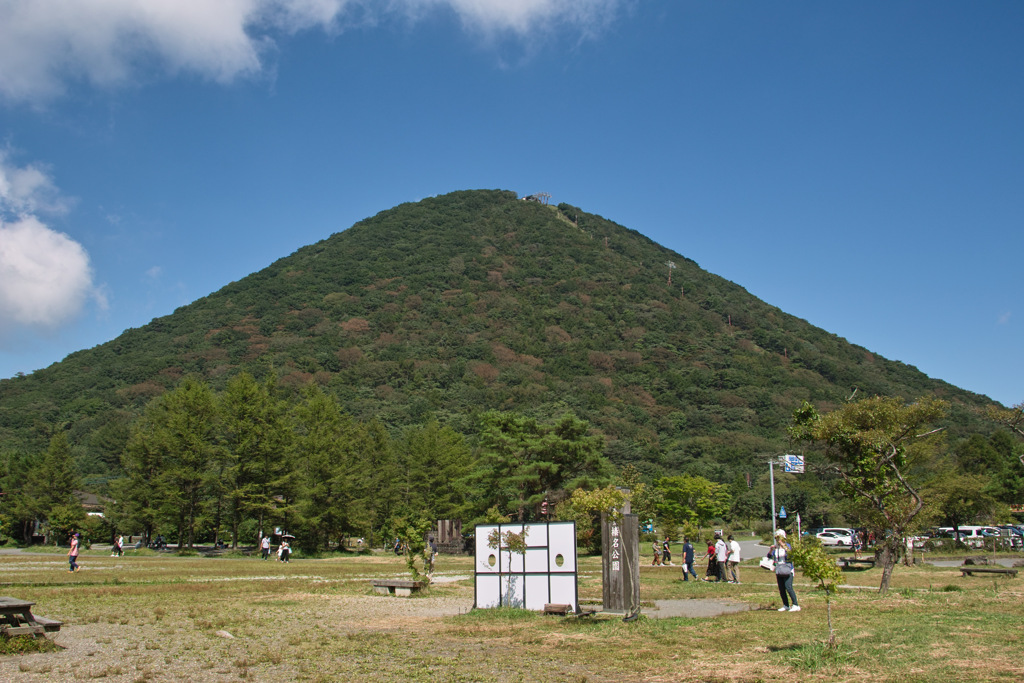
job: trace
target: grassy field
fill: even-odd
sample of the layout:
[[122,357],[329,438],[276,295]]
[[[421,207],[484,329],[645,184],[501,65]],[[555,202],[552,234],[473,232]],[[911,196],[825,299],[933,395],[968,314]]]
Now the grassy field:
[[[421,596],[401,598],[374,595],[368,580],[405,574],[401,561],[389,554],[296,560],[288,564],[243,557],[183,557],[145,552],[116,559],[98,551],[82,556],[83,571],[70,575],[61,555],[0,556],[0,594],[36,601],[35,613],[64,621],[64,629],[49,638],[60,646],[56,651],[0,656],[0,680],[105,679],[115,681],[205,680],[410,681],[875,681],[1024,680],[1020,641],[1024,619],[1024,578],[961,577],[956,568],[897,567],[890,595],[878,597],[879,569],[846,573],[849,586],[832,603],[839,645],[834,651],[821,646],[827,635],[824,598],[798,575],[796,585],[803,612],[781,614],[773,576],[753,566],[743,566],[740,586],[682,581],[679,567],[642,567],[642,599],[647,606],[664,599],[719,598],[750,604],[750,611],[712,618],[644,618],[628,624],[612,617],[558,618],[511,610],[473,611],[472,559],[442,557],[437,568],[442,581]],[[600,603],[601,582],[599,558],[581,558],[580,602]]]

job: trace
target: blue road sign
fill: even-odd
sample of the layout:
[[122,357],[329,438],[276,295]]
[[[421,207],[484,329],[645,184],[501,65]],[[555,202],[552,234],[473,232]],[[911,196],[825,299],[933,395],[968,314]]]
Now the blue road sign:
[[794,473],[803,473],[805,469],[804,455],[785,454],[783,457],[784,469],[785,472]]
[[784,519],[788,516],[785,509],[784,506],[780,506],[779,518]]

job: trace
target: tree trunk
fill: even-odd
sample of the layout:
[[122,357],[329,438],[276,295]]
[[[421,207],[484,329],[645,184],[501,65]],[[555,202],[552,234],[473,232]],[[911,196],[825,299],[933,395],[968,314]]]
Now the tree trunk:
[[833,628],[832,620],[831,607],[830,592],[826,589],[827,619],[829,635],[827,644],[829,648],[835,648],[836,644],[835,637],[835,632]]
[[898,548],[894,546],[899,543],[899,539],[893,536],[888,536],[884,541],[879,554],[879,561],[882,567],[882,576],[879,591],[880,595],[885,595],[889,588],[892,572],[898,557]]

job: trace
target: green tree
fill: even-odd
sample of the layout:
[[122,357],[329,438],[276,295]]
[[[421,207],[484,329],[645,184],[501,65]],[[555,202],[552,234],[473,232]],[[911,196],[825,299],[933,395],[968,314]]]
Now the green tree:
[[260,537],[267,532],[268,522],[276,521],[281,500],[288,491],[290,468],[286,457],[292,432],[286,417],[285,404],[274,396],[275,383],[271,375],[262,385],[244,371],[229,382],[218,406],[222,422],[224,448],[216,459],[211,489],[216,495],[214,500],[218,506],[225,502],[230,513],[233,544],[238,545],[238,526],[244,518],[255,518]]
[[727,485],[716,483],[702,477],[686,475],[659,478],[654,485],[661,495],[661,500],[657,507],[661,526],[674,528],[687,523],[694,524],[699,528],[710,523],[713,519],[724,516],[733,501]]
[[394,537],[401,541],[405,550],[405,558],[407,567],[414,581],[422,580],[429,583],[431,578],[428,574],[431,559],[427,537],[433,525],[433,521],[422,515],[409,514],[394,517],[385,528],[384,532],[389,538]]
[[[1016,462],[1011,462],[1006,469],[1006,477],[1003,481],[1004,495],[1004,502],[1020,503],[1020,495],[1024,495],[1024,449],[1019,446],[1015,449],[1002,438],[1002,432],[998,432],[989,440],[992,446],[1007,457],[1016,456]],[[1009,409],[998,406],[990,406],[984,411],[984,415],[990,420],[1003,426],[1013,434],[1024,439],[1024,401]]]
[[568,412],[549,425],[540,424],[534,419],[511,413],[490,411],[482,417],[480,441],[482,454],[477,464],[476,484],[483,495],[480,502],[484,508],[493,505],[508,505],[519,521],[527,521],[547,495],[553,492],[578,488],[596,488],[608,483],[611,477],[611,466],[601,453],[603,437],[589,434],[589,425]]
[[990,491],[991,482],[986,476],[954,473],[947,473],[930,483],[924,493],[929,501],[928,505],[933,517],[942,524],[954,527],[955,537],[959,540],[959,527],[963,525],[987,521],[999,507],[999,503]]
[[[987,418],[1005,427],[1018,436],[1024,438],[1024,401],[1010,408],[1004,408],[1001,406],[989,406],[984,412]],[[1020,457],[1022,462],[1024,462],[1024,452]]]
[[148,535],[161,524],[168,524],[176,529],[178,545],[194,546],[198,518],[207,499],[208,471],[218,452],[218,413],[214,396],[209,386],[196,377],[188,376],[176,388],[151,402],[147,407],[145,415],[133,428],[123,459],[127,481],[118,485],[117,490],[124,498],[121,504],[124,517],[142,523]]
[[411,509],[420,511],[427,517],[434,520],[455,518],[465,502],[465,475],[470,466],[471,453],[463,437],[448,426],[441,427],[435,419],[423,425],[410,427],[405,432],[399,451],[399,470],[401,474],[401,495]]
[[295,409],[296,436],[294,442],[294,463],[298,470],[300,480],[298,506],[302,531],[299,541],[303,547],[315,550],[328,547],[332,538],[337,538],[340,545],[344,532],[354,530],[366,520],[358,511],[365,509],[366,490],[361,486],[360,465],[360,445],[363,441],[363,429],[349,416],[342,413],[336,401],[314,384],[309,384],[304,391],[304,400]]
[[76,491],[81,487],[81,480],[76,470],[67,433],[59,429],[51,438],[48,449],[38,464],[29,471],[28,480],[25,484],[25,493],[35,501],[30,507],[43,519],[47,521],[47,542],[64,539],[73,528],[80,527],[85,517],[81,504],[76,495]]
[[399,483],[401,479],[393,442],[383,424],[376,418],[362,425],[359,447],[357,454],[357,470],[351,484],[366,492],[362,497],[364,507],[360,518],[352,520],[353,527],[368,532],[372,546],[375,532],[383,531],[385,539],[393,537],[383,528],[399,513],[400,497]]
[[794,566],[800,568],[806,578],[817,583],[819,588],[825,592],[827,611],[827,618],[829,634],[827,642],[829,647],[834,648],[836,644],[835,631],[833,627],[831,605],[831,597],[839,585],[846,581],[834,558],[825,551],[817,538],[797,541],[792,547],[790,554]]
[[59,504],[50,509],[47,518],[48,537],[54,542],[60,542],[69,538],[72,532],[82,531],[82,543],[87,543],[96,538],[90,538],[90,533],[86,528],[88,519],[80,503],[76,502],[72,504]]
[[839,477],[838,489],[843,496],[862,502],[873,527],[882,532],[880,559],[882,570],[880,593],[887,593],[893,568],[904,545],[904,539],[924,504],[917,485],[909,475],[915,454],[930,455],[921,442],[940,430],[929,430],[930,425],[946,415],[946,402],[925,397],[909,405],[896,398],[874,397],[846,404],[835,411],[822,415],[806,401],[794,414],[794,423],[790,430],[791,437],[821,446],[826,463],[825,468]]
[[204,501],[209,467],[218,452],[218,411],[213,393],[208,385],[197,378],[186,378],[179,387],[165,395],[166,417],[162,438],[168,450],[164,460],[177,520],[178,548],[184,543],[190,548],[194,546],[197,520]]
[[602,541],[601,534],[601,514],[620,509],[628,498],[627,494],[612,485],[604,488],[592,490],[576,489],[569,498],[560,502],[556,507],[555,516],[559,521],[575,521],[577,543],[591,554],[600,553]]
[[3,521],[3,532],[24,542],[30,541],[35,521],[42,516],[40,503],[35,497],[34,487],[30,491],[31,475],[31,458],[26,454],[6,450],[0,457],[0,490],[3,494],[0,498],[0,511]]
[[639,470],[630,463],[621,469],[617,481],[617,486],[629,490],[628,497],[630,502],[631,514],[635,514],[642,523],[654,518],[657,513],[657,508],[662,499],[662,494],[657,488],[646,483],[642,480]]
[[743,492],[735,498],[731,506],[730,515],[733,520],[743,520],[748,528],[753,528],[753,521],[756,519],[762,519],[771,514],[767,509],[764,496],[757,491],[753,490],[748,490]]
[[164,503],[169,497],[167,479],[164,468],[164,460],[166,449],[162,447],[157,437],[158,424],[163,420],[163,406],[154,400],[147,408],[143,416],[133,425],[121,459],[122,466],[125,476],[111,483],[111,491],[114,501],[112,509],[119,527],[142,531],[147,546],[158,528]]

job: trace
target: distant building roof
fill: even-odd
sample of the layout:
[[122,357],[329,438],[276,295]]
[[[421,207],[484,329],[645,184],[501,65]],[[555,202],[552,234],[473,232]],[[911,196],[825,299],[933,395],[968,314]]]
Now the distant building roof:
[[89,512],[101,512],[109,503],[114,502],[110,499],[90,492],[76,491],[75,494],[81,503],[83,508]]

